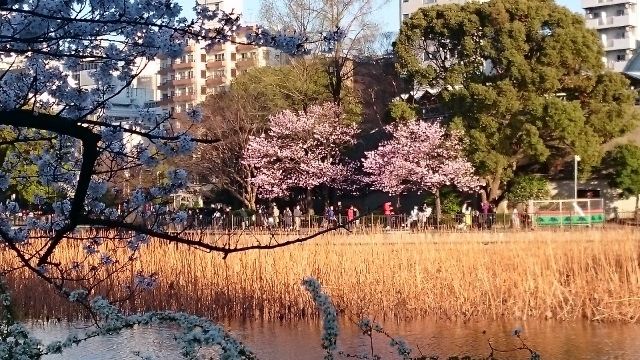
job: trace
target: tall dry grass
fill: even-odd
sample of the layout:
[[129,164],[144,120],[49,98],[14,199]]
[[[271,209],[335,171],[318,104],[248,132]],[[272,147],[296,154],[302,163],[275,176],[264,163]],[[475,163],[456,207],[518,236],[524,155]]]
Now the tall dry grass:
[[[592,231],[580,232],[534,232],[503,234],[445,234],[339,235],[327,236],[315,241],[270,251],[253,251],[232,255],[224,261],[217,255],[155,242],[143,249],[139,262],[100,286],[99,291],[110,296],[117,295],[137,270],[159,273],[161,285],[124,305],[131,310],[169,309],[183,310],[217,319],[232,317],[239,318],[289,319],[304,318],[316,312],[299,285],[301,278],[311,275],[319,278],[337,306],[353,314],[406,319],[433,315],[451,319],[475,317],[502,317],[568,319],[581,318],[606,321],[636,321],[640,313],[640,265],[638,261],[640,233],[629,230]],[[8,279],[19,309],[27,318],[74,317],[79,310],[55,295],[30,273],[20,270],[10,274]],[[67,261],[82,251],[79,244],[67,242],[57,251],[58,260]],[[9,266],[14,260],[8,252],[1,252],[0,266]]]

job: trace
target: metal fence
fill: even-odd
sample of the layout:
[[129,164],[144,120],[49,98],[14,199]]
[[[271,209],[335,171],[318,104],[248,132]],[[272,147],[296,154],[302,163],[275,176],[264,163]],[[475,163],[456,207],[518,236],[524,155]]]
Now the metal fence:
[[263,216],[257,214],[246,218],[234,216],[215,218],[208,218],[193,216],[189,217],[186,224],[178,227],[170,225],[170,231],[178,231],[204,229],[223,232],[241,230],[270,233],[275,232],[289,232],[312,233],[334,227],[342,227],[346,230],[353,232],[379,233],[391,231],[421,232],[430,231],[501,231],[509,229],[514,231],[538,228],[549,228],[560,229],[594,227],[614,227],[640,225],[640,218],[636,219],[635,213],[617,213],[615,217],[608,219],[604,213],[580,214],[567,212],[555,216],[545,215],[509,214],[505,213],[468,215],[459,214],[453,215],[442,215],[439,219],[433,215],[426,218],[415,219],[407,215],[378,215],[370,214],[351,220],[344,216],[339,216],[332,219],[321,216],[305,216],[298,218],[281,216],[276,219]]
[[[406,215],[386,215],[368,214],[350,221],[346,216],[338,216],[332,219],[322,216],[305,216],[298,218],[290,216],[280,216],[276,219],[258,214],[246,217],[234,216],[207,217],[200,215],[189,215],[185,223],[177,226],[164,217],[154,218],[146,220],[137,220],[138,225],[152,226],[151,222],[165,226],[168,232],[177,232],[195,230],[206,230],[214,232],[245,231],[270,233],[277,232],[287,232],[312,233],[334,227],[339,227],[352,232],[381,233],[391,231],[421,232],[432,231],[482,231],[525,230],[537,228],[569,229],[573,228],[602,227],[640,226],[640,218],[633,212],[613,214],[609,216],[602,211],[589,214],[568,212],[550,216],[549,214],[510,214],[506,213],[466,215],[462,214],[451,215],[443,214],[439,219],[433,215],[416,219]],[[12,219],[14,226],[24,226],[27,220],[27,216],[16,216]],[[50,220],[46,217],[36,216],[42,220]]]

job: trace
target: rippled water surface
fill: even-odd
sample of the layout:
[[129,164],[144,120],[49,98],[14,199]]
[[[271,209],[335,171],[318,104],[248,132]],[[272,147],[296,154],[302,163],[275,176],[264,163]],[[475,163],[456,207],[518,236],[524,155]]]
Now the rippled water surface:
[[[499,349],[508,349],[520,344],[511,333],[516,328],[522,329],[522,337],[530,347],[539,351],[544,359],[640,359],[640,325],[620,324],[598,324],[585,322],[473,321],[466,323],[422,320],[397,324],[386,323],[384,328],[392,334],[405,339],[415,349],[420,348],[425,355],[453,356],[458,355],[487,356],[489,352],[488,339]],[[300,322],[294,323],[232,322],[225,325],[255,352],[262,359],[295,360],[322,359],[322,353],[320,346],[321,327],[319,323]],[[85,359],[90,360],[123,359],[138,359],[133,352],[137,350],[160,359],[180,359],[178,349],[173,340],[174,329],[166,327],[135,328],[116,336],[93,339],[60,355],[49,356],[44,359]],[[353,354],[360,354],[371,348],[368,339],[360,335],[356,326],[345,321],[341,321],[341,341],[338,348]],[[60,324],[50,325],[34,324],[30,327],[45,342],[63,338],[71,332],[82,333],[77,324]],[[388,338],[375,337],[374,347],[384,359],[397,359],[390,350]],[[501,355],[507,359],[527,359],[527,352],[517,352]]]

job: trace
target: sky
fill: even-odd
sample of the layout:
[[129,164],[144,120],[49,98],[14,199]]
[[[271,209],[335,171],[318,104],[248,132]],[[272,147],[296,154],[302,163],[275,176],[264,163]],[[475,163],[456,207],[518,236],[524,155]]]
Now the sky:
[[[378,21],[382,24],[385,31],[399,31],[399,0],[387,0],[390,2],[380,9],[376,15]],[[259,23],[259,13],[260,5],[262,0],[244,0],[243,17],[245,23],[252,24]],[[580,0],[555,0],[559,4],[565,6],[575,12],[582,12],[580,5]],[[184,14],[187,17],[191,17],[193,13],[191,10],[194,2],[193,0],[177,0],[183,7],[185,9]],[[228,1],[243,1],[243,0],[225,0]]]

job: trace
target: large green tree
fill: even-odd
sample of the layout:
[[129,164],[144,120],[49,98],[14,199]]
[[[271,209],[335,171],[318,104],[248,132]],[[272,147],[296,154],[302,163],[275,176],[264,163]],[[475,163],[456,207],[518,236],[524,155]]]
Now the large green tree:
[[611,177],[609,184],[610,186],[620,190],[625,197],[636,197],[635,211],[637,217],[640,204],[640,147],[634,144],[623,144],[615,147],[612,151],[607,154],[606,168],[610,171]]
[[580,166],[583,177],[599,163],[603,155],[602,144],[636,127],[639,118],[634,106],[635,95],[622,75],[607,71],[602,60],[603,48],[596,31],[586,28],[584,17],[548,0],[492,0],[485,3],[470,2],[464,5],[451,5],[422,8],[403,23],[395,48],[398,56],[397,70],[415,79],[417,84],[439,89],[443,107],[451,114],[452,126],[464,131],[469,139],[468,153],[479,172],[486,180],[486,196],[496,202],[507,181],[523,167],[533,164],[546,164],[556,169],[577,153],[582,159]]

